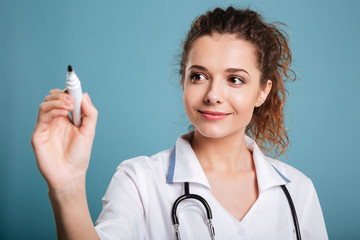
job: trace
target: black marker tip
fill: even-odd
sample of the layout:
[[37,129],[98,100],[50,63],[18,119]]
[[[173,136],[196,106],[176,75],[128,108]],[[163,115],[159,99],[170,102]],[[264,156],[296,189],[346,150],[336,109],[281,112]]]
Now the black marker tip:
[[68,72],[69,72],[73,71],[72,67],[70,66],[72,65],[68,65]]

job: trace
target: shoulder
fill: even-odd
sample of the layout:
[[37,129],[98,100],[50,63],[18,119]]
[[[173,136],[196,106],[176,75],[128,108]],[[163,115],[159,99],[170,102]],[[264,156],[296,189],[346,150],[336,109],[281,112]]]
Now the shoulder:
[[269,162],[280,172],[285,176],[286,176],[290,179],[291,178],[295,180],[304,180],[309,179],[306,175],[297,169],[286,163],[282,161],[278,160],[268,157],[266,157]]
[[151,156],[140,156],[133,158],[125,160],[118,165],[115,175],[126,173],[129,177],[134,178],[147,178],[155,176],[166,179],[167,174],[170,161],[170,156],[172,149],[168,149],[157,153]]
[[298,215],[302,236],[307,239],[328,239],[326,228],[320,204],[315,188],[311,179],[304,174],[300,171],[286,163],[276,160],[270,158],[268,159],[272,165],[287,178],[291,181],[286,185],[286,186],[290,193],[292,199],[294,203],[296,211]]
[[300,190],[307,191],[315,191],[313,184],[310,178],[304,174],[304,173],[288,164],[279,160],[274,159],[267,157],[268,161],[272,164],[274,168],[290,181],[288,185],[289,188],[294,188],[298,191],[302,191]]

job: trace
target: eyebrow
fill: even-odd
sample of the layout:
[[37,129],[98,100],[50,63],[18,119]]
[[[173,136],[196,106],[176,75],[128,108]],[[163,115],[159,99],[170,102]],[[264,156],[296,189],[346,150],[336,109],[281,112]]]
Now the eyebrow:
[[[232,73],[239,72],[244,72],[251,77],[251,76],[245,69],[237,68],[229,68],[224,71],[226,72]],[[196,68],[204,71],[208,71],[209,70],[205,67],[200,65],[193,65],[189,67],[188,70],[190,70],[192,68]]]

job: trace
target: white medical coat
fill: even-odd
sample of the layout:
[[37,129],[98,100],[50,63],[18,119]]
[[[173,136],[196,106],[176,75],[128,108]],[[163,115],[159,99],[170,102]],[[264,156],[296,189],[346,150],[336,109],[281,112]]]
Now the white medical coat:
[[[262,240],[266,239],[283,240],[296,239],[292,214],[286,197],[279,186],[285,184],[290,192],[296,209],[303,240],[319,240],[328,239],[325,225],[319,201],[314,187],[310,179],[294,168],[282,162],[266,157],[252,139],[245,136],[247,147],[252,153],[255,164],[259,193],[258,198],[241,222],[234,218],[213,196],[205,174],[188,141],[181,137],[176,141],[175,161],[170,163],[172,149],[163,151],[150,157],[143,156],[121,162],[115,173],[103,198],[103,209],[96,222],[96,230],[101,239],[147,239],[162,240],[175,239],[175,232],[172,222],[171,214],[173,203],[180,195],[184,194],[184,182],[190,182],[190,193],[194,193],[204,197],[211,207],[216,239],[255,239]],[[209,229],[207,223],[206,211],[201,203],[196,200],[189,199],[181,202],[178,207],[177,212],[180,224],[181,239],[210,239]]]

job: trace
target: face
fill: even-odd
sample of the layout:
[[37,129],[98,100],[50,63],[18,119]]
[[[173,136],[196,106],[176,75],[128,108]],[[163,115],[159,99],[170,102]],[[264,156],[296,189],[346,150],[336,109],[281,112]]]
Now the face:
[[232,35],[214,35],[212,36],[202,36],[195,41],[188,55],[188,60],[186,64],[183,85],[183,99],[186,113],[190,121],[198,132],[205,137],[214,138],[219,138],[234,135],[244,136],[246,127],[251,120],[254,108],[261,105],[265,100],[271,88],[271,82],[269,79],[265,87],[260,87],[260,72],[257,66],[253,45],[249,42],[239,39]]

